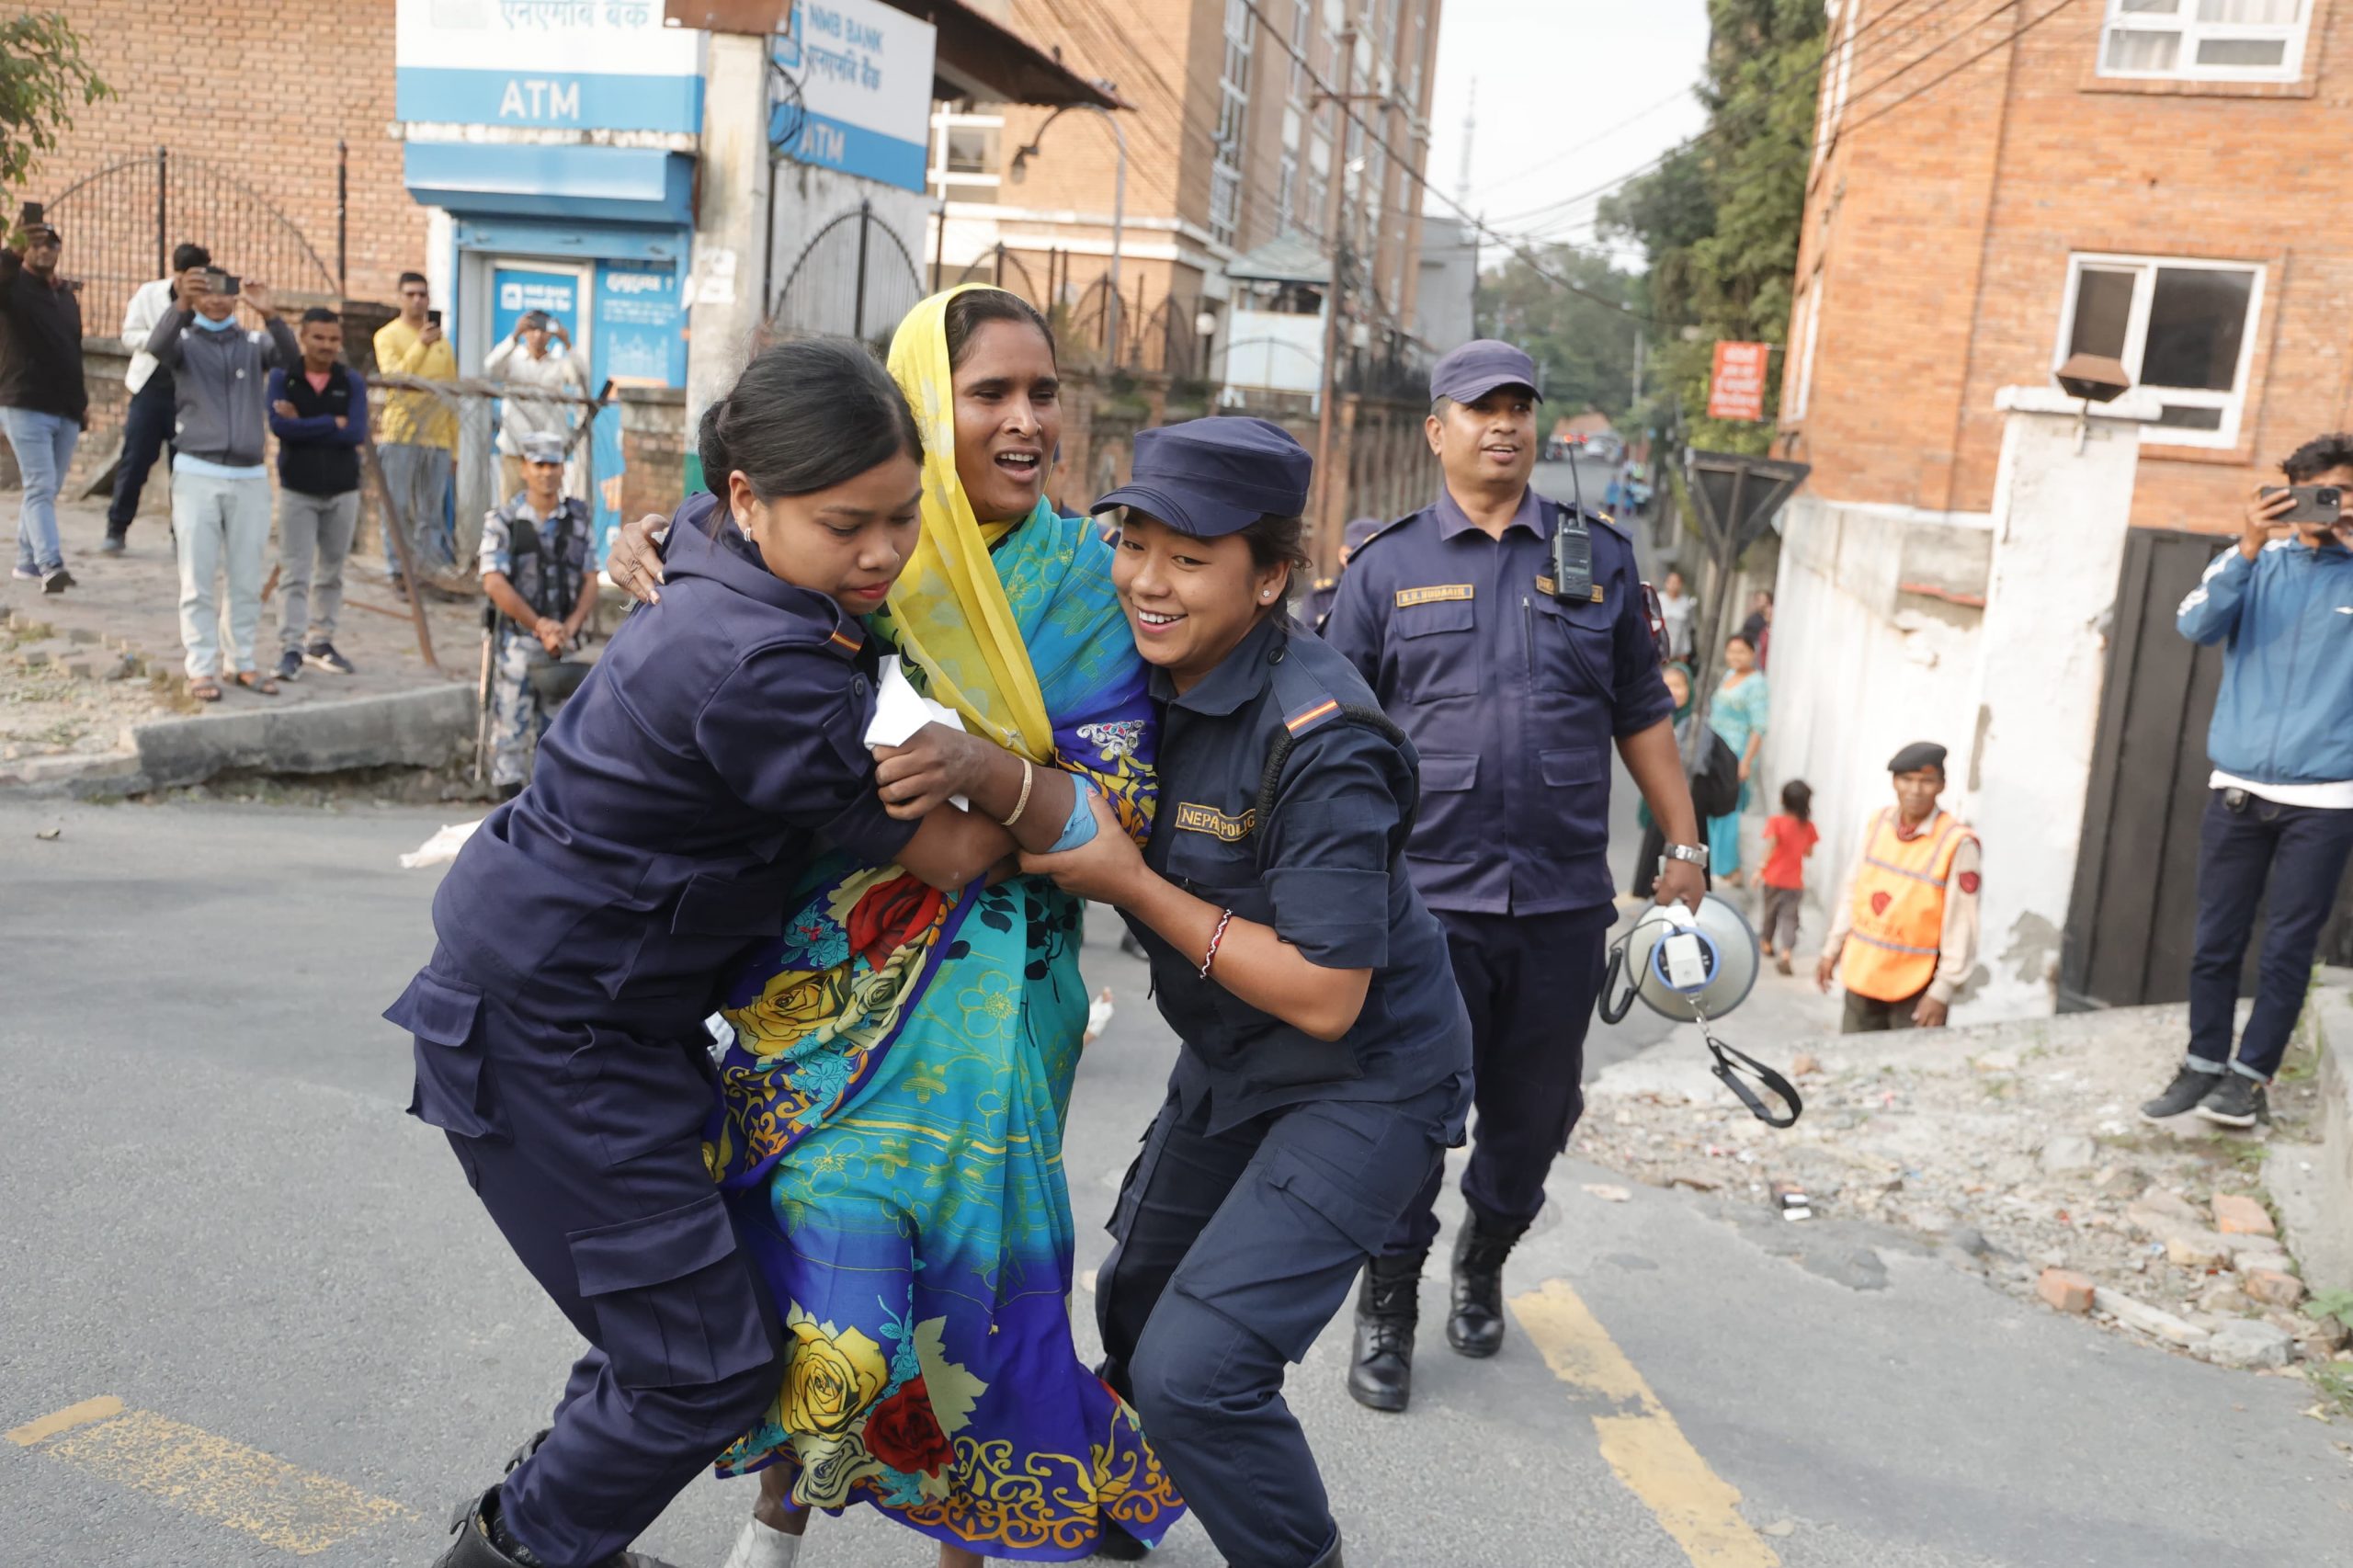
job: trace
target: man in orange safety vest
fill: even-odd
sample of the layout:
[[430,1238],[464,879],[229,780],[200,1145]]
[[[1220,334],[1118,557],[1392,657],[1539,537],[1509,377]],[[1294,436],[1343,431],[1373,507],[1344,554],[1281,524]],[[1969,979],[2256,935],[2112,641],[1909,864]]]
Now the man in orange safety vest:
[[1825,994],[1842,963],[1846,997],[1842,1033],[1943,1027],[1950,1003],[1974,968],[1980,922],[1981,850],[1972,830],[1938,804],[1945,784],[1946,747],[1915,742],[1890,760],[1896,804],[1876,812],[1867,824],[1839,898],[1815,977]]

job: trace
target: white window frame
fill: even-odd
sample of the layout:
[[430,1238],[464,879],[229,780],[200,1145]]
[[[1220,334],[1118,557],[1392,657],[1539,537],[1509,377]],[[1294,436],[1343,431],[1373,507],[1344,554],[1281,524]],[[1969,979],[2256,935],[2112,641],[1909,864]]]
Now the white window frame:
[[948,166],[947,143],[950,131],[960,129],[996,130],[1000,135],[1000,146],[1005,124],[1005,115],[941,108],[933,111],[930,167],[926,172],[934,195],[948,198],[947,186],[1002,187],[1003,180],[1001,174],[952,170]]
[[2052,363],[2053,372],[2067,356],[2074,330],[2081,278],[2086,268],[2138,271],[2126,329],[2122,363],[2139,388],[2155,277],[2158,269],[2226,271],[2253,274],[2233,387],[2226,392],[2202,389],[2154,387],[2147,389],[2164,403],[2222,409],[2221,427],[2210,431],[2150,424],[2143,428],[2143,443],[2229,449],[2238,447],[2268,282],[2268,267],[2260,263],[2111,253],[2071,253]]
[[[1823,293],[1826,280],[1826,268],[1817,266],[1799,306],[1804,314],[1796,379],[1780,414],[1784,424],[1802,422],[1809,405],[1821,320]],[[2067,319],[2072,325],[2072,312]]]
[[1823,74],[1823,85],[1813,152],[1813,163],[1817,168],[1824,157],[1844,117],[1852,69],[1856,19],[1861,8],[1857,0],[1844,4],[1831,0],[1831,25],[1837,29],[1836,58]]
[[[2199,0],[2175,0],[2176,9],[2170,13],[2125,10],[2131,0],[2109,0],[2097,46],[2097,72],[2102,78],[2228,82],[2288,83],[2301,81],[2314,0],[2297,0],[2297,19],[2286,24],[2213,22],[2198,19]],[[2179,51],[2173,70],[2136,71],[2109,67],[2109,41],[2119,32],[2162,32],[2180,35]],[[2279,39],[2286,42],[2280,65],[2257,67],[2201,65],[2196,60],[2200,41],[2217,39]]]

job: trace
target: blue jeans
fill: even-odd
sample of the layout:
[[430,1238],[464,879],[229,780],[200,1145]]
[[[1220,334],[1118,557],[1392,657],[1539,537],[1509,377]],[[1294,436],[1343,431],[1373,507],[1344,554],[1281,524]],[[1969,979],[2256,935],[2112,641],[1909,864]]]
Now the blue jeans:
[[[2190,986],[2189,1065],[2218,1073],[2226,1067],[2268,1083],[2278,1069],[2304,1000],[2313,953],[2353,846],[2353,811],[2286,806],[2249,797],[2240,812],[2230,811],[2220,790],[2213,791],[2202,820],[2198,884],[2199,903]],[[2233,1061],[2232,1040],[2240,971],[2268,882],[2268,928],[2261,956],[2256,1001]]]
[[64,416],[13,407],[0,409],[0,424],[15,454],[22,477],[23,491],[17,541],[17,566],[48,573],[64,565],[55,505],[81,434],[77,421]]

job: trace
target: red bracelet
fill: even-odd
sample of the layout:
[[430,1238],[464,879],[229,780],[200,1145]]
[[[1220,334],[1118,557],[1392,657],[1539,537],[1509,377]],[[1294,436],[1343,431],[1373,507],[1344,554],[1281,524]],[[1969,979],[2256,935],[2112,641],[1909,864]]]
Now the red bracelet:
[[1227,929],[1233,916],[1232,909],[1228,908],[1222,911],[1220,919],[1209,943],[1203,962],[1198,972],[1198,978],[1208,979]]

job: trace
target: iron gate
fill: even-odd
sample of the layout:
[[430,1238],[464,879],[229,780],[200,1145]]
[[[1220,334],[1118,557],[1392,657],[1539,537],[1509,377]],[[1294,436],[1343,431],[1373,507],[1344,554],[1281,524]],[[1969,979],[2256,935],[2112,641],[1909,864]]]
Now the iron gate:
[[[2062,1011],[2186,1001],[2192,956],[2200,819],[2209,797],[2207,734],[2221,680],[2222,650],[2190,643],[2174,628],[2177,608],[2228,539],[2215,534],[2134,528],[2129,532],[2120,579],[2075,877],[2062,949],[2059,1002]],[[2320,959],[2339,964],[2353,959],[2353,875],[2349,873],[2334,917],[2321,937]],[[2262,933],[2250,943],[2241,994],[2251,994]]]
[[922,296],[920,274],[904,240],[862,200],[857,208],[838,214],[816,230],[777,290],[769,311],[769,328],[777,336],[847,335],[881,345]]
[[81,282],[84,321],[92,332],[107,332],[120,321],[132,291],[166,272],[172,249],[182,241],[205,245],[220,267],[287,290],[341,296],[347,149],[337,142],[336,263],[332,269],[297,224],[252,186],[211,163],[163,149],[99,168],[47,201],[47,215],[66,236],[64,273]]

